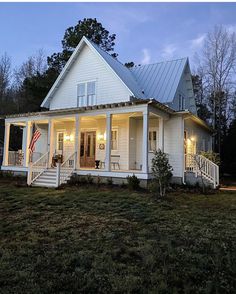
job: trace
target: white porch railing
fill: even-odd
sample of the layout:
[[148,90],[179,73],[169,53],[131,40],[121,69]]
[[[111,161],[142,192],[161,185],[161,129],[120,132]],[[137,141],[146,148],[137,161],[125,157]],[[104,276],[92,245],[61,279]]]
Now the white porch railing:
[[56,181],[56,185],[57,187],[61,185],[60,184],[64,183],[65,181],[72,173],[76,168],[76,160],[77,152],[74,152],[74,153],[67,157],[67,159],[61,164],[57,164],[57,170]]
[[193,172],[198,176],[202,175],[203,177],[211,182],[215,189],[219,184],[219,166],[205,157],[201,155],[197,154],[185,154],[185,170]]
[[30,185],[48,168],[49,154],[49,152],[47,152],[41,156],[38,160],[33,163],[30,163],[29,165],[27,179],[27,184]]
[[15,166],[23,166],[24,157],[24,153],[20,150],[16,151],[8,151],[8,165]]

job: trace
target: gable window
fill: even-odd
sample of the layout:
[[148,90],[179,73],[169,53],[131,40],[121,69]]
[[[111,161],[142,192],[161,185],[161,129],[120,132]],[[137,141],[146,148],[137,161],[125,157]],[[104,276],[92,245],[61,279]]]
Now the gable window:
[[155,152],[157,149],[157,132],[156,130],[153,130],[149,131],[149,151],[151,152]]
[[184,110],[185,108],[185,99],[183,95],[181,93],[179,96],[179,110]]
[[118,150],[118,130],[112,130],[111,135],[111,150]]
[[96,101],[96,82],[94,81],[89,81],[91,82],[87,82],[79,83],[77,87],[77,106],[80,107],[95,105]]

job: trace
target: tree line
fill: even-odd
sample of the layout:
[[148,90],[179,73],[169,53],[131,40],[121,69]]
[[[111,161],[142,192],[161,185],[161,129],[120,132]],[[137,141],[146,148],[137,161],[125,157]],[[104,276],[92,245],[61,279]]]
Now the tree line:
[[[195,98],[199,117],[206,121],[214,130],[213,148],[215,152],[219,153],[223,162],[222,166],[227,168],[232,172],[236,166],[236,123],[236,34],[223,26],[216,26],[206,35],[202,49],[196,54],[195,68],[192,78]],[[64,34],[61,44],[61,51],[53,53],[51,56],[46,57],[42,49],[38,50],[35,55],[31,56],[17,68],[13,68],[11,59],[6,53],[0,56],[0,115],[15,113],[41,111],[40,105],[59,74],[83,36],[85,36],[101,47],[115,58],[118,56],[114,51],[116,36],[105,29],[101,23],[95,18],[86,18],[80,21],[74,26],[67,28]],[[134,66],[134,62],[128,62],[124,64],[128,67]]]

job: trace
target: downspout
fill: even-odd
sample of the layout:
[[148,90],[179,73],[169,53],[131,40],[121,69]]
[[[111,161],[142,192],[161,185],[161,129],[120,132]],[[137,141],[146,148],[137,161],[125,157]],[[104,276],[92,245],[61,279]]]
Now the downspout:
[[185,178],[185,157],[184,142],[184,132],[185,120],[189,118],[187,117],[184,118],[183,116],[182,121],[182,134],[183,142],[182,140],[183,144],[183,168],[182,181],[183,185],[186,185]]

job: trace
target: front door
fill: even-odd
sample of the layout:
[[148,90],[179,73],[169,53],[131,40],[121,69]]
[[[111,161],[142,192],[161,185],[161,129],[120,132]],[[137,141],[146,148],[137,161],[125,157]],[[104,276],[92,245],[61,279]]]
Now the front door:
[[83,167],[92,167],[92,169],[95,165],[95,159],[96,141],[96,133],[95,131],[92,131],[88,132],[81,132],[80,149],[80,166]]

